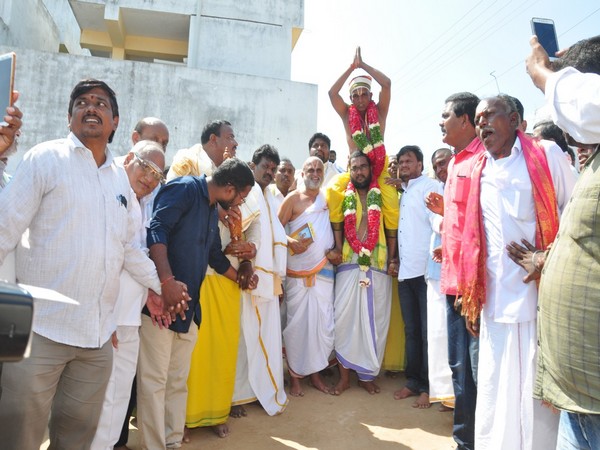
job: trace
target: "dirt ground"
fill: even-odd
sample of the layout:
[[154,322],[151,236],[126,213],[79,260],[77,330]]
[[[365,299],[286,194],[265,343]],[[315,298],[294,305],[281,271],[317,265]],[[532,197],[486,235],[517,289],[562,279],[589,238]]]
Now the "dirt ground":
[[[370,395],[356,384],[356,379],[352,377],[352,387],[338,397],[321,393],[303,381],[305,396],[299,398],[289,397],[289,403],[284,413],[270,418],[258,404],[247,405],[247,417],[229,420],[231,434],[225,438],[219,438],[208,428],[192,429],[191,442],[182,446],[184,450],[272,449],[277,450],[293,449],[300,450],[406,449],[423,450],[450,450],[456,447],[451,437],[452,425],[452,412],[438,412],[438,403],[425,410],[411,408],[414,398],[397,401],[393,399],[393,392],[404,385],[403,377],[394,379],[382,375],[377,382],[381,388],[381,394]],[[135,450],[139,449],[137,429],[131,426],[129,447]],[[337,370],[333,369],[336,375],[325,379],[330,385],[337,381]]]

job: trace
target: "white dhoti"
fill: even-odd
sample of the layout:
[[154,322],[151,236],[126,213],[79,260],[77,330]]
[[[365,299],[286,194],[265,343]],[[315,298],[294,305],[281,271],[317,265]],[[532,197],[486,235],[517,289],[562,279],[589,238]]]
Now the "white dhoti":
[[[335,324],[335,349],[338,360],[345,368],[355,370],[361,381],[372,381],[379,373],[384,354],[390,319],[391,299],[391,277],[384,272],[372,268],[365,272],[361,271],[356,263],[338,265],[336,277],[334,310]],[[359,281],[365,278],[369,280],[368,286],[360,286]]]
[[334,277],[333,266],[327,261],[325,254],[334,244],[327,204],[323,194],[319,193],[312,204],[305,209],[300,215],[287,225],[291,236],[308,225],[311,230],[313,241],[303,253],[287,255],[287,273],[285,295],[285,304],[287,308],[287,324],[283,333],[285,342],[288,367],[293,375],[301,377],[318,372],[328,366],[334,343],[334,319],[333,314],[334,292]]
[[429,396],[431,402],[448,401],[454,399],[454,393],[452,381],[452,373],[448,361],[447,304],[446,296],[440,293],[440,281],[433,279],[427,279],[427,323],[428,357]]
[[274,415],[283,412],[288,402],[284,389],[283,374],[282,346],[279,305],[278,297],[267,298],[252,296],[245,291],[242,296],[241,331],[233,401],[232,405],[241,405],[257,400],[269,415]]
[[118,348],[113,348],[113,366],[106,392],[101,414],[95,436],[91,446],[91,450],[112,450],[119,439],[125,418],[130,398],[133,381],[136,372],[140,342],[138,326],[118,326],[116,331],[118,340]]
[[481,317],[481,327],[479,343],[478,386],[475,422],[475,446],[478,450],[499,449],[531,449],[535,450],[554,449],[556,445],[559,415],[552,413],[550,409],[542,406],[540,401],[533,398],[532,394],[535,377],[536,359],[536,320],[518,323],[503,323],[495,322],[485,315],[485,307]]
[[333,310],[334,288],[334,275],[332,266],[328,264],[314,276],[314,284],[310,286],[305,285],[305,278],[293,278],[288,275],[286,282],[287,325],[283,333],[286,344],[286,353],[288,366],[292,373],[301,377],[315,373],[327,367],[334,344],[334,323]]
[[279,301],[279,296],[282,292],[281,279],[285,275],[287,244],[285,232],[276,215],[273,196],[267,188],[263,194],[259,185],[255,184],[250,194],[258,203],[260,210],[260,234],[261,238],[254,264],[255,271],[258,276],[258,284],[255,290],[242,292],[241,321],[241,329],[236,370],[236,378],[232,405],[246,404],[257,399],[268,414],[273,415],[283,412],[288,402],[287,396],[284,390],[281,323]]

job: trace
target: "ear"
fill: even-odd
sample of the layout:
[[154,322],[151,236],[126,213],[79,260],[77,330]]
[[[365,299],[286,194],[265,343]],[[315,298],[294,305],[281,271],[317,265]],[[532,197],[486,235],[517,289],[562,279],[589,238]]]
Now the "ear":
[[124,161],[124,166],[126,166],[132,161],[135,156],[133,152],[129,152],[126,156],[125,160]]
[[512,112],[509,117],[510,117],[510,125],[516,129],[518,128],[519,116],[518,112]]
[[251,169],[252,170],[254,171],[256,168],[256,166],[252,161],[248,163],[248,165]]
[[140,140],[140,135],[135,129],[132,134],[132,141],[134,145],[138,143],[141,139]]
[[116,131],[118,127],[119,121],[119,116],[113,116],[113,130]]

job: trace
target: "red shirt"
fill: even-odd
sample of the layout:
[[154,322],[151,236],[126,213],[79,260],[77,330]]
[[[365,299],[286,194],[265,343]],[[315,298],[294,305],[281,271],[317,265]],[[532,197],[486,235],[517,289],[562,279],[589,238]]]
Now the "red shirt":
[[480,140],[476,137],[467,147],[456,155],[450,162],[448,166],[448,174],[444,192],[444,217],[442,227],[442,253],[443,257],[441,271],[441,292],[451,295],[457,295],[457,279],[462,241],[462,234],[465,222],[465,212],[471,180],[471,174],[477,155],[486,150]]

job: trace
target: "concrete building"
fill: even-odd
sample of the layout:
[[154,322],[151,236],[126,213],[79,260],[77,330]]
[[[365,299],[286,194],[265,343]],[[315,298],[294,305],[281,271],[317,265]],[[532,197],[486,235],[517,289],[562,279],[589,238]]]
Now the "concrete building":
[[290,81],[292,50],[303,29],[304,0],[254,0],[243,2],[228,0],[1,0],[0,5],[0,53],[15,51],[17,55],[15,86],[22,93],[18,105],[25,114],[19,153],[10,160],[13,169],[22,154],[35,143],[66,136],[68,95],[75,84],[85,76],[104,80],[116,91],[120,110],[120,125],[110,149],[123,155],[130,147],[130,136],[137,119],[146,116],[156,116],[164,120],[172,133],[167,158],[169,162],[176,150],[199,142],[202,128],[209,120],[223,118],[232,122],[239,143],[238,156],[247,161],[258,146],[270,142],[298,165],[307,157],[307,142],[317,127],[317,86]]

